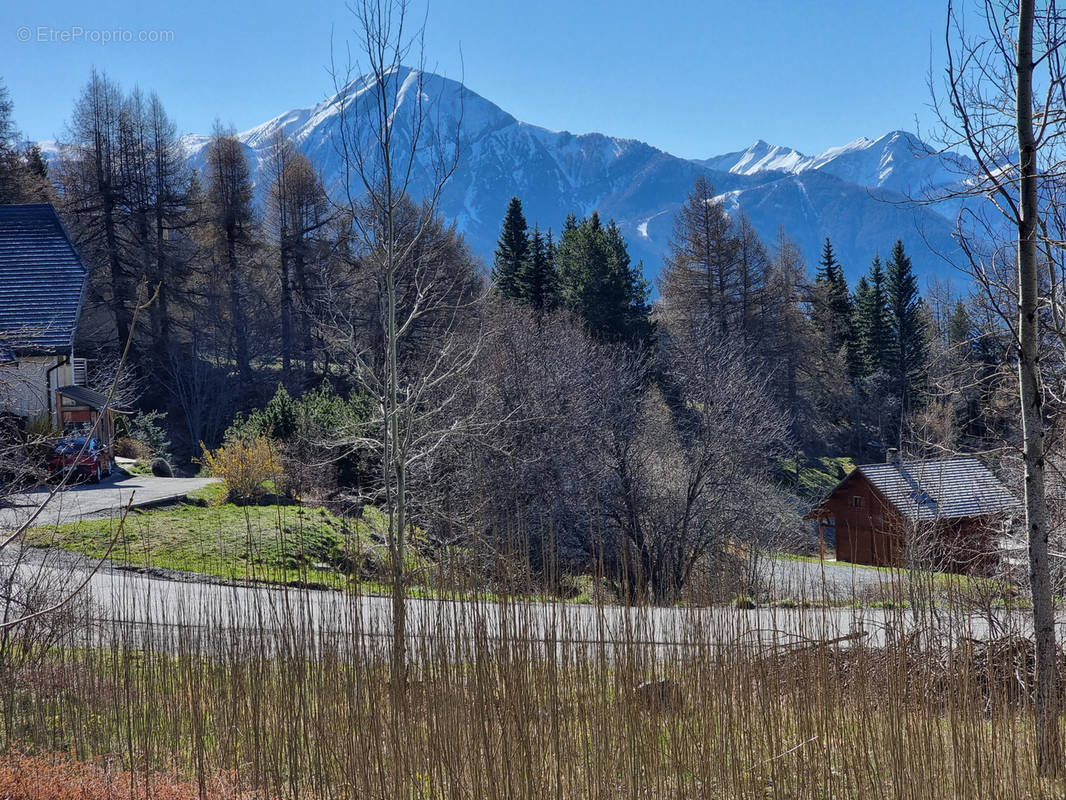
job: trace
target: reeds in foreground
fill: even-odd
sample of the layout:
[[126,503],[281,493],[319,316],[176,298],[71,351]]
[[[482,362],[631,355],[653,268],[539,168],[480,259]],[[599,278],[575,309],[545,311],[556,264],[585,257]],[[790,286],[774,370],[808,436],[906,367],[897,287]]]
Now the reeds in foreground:
[[[123,621],[99,621],[100,607],[85,606],[60,641],[8,647],[2,667],[3,761],[0,796],[13,798],[190,796],[286,798],[768,798],[998,798],[1062,797],[1063,785],[1038,778],[1030,701],[1031,652],[1020,619],[1002,611],[993,619],[960,611],[944,599],[894,608],[657,608],[473,599],[409,601],[409,670],[404,692],[390,682],[388,601],[354,593],[177,584],[114,577],[109,608],[121,608]],[[90,774],[112,794],[60,788]]]

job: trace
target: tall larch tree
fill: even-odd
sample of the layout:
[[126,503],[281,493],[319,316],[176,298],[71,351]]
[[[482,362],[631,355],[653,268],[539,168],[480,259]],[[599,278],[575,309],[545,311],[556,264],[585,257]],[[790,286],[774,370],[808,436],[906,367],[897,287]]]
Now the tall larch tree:
[[312,263],[315,259],[317,238],[329,221],[327,197],[320,178],[308,158],[297,150],[291,139],[279,132],[271,143],[267,168],[270,179],[266,216],[269,233],[273,239],[279,296],[280,345],[283,376],[291,382],[293,358],[302,357],[305,371],[310,368],[312,337],[310,317],[307,311],[310,300]]
[[[59,172],[63,210],[71,223],[76,245],[94,268],[90,283],[89,304],[99,309],[105,308],[113,315],[116,341],[124,343],[130,338],[136,295],[136,272],[125,246],[125,232],[129,169],[124,169],[122,125],[123,97],[120,87],[105,75],[94,70],[76,103],[69,126],[69,137],[62,150]],[[135,362],[138,356],[135,342],[130,352]]]
[[206,194],[215,262],[225,273],[226,301],[229,319],[231,352],[243,389],[248,390],[252,382],[249,334],[246,305],[250,258],[254,242],[252,234],[253,213],[252,204],[252,185],[249,166],[241,144],[233,134],[224,133],[217,125],[207,150],[207,185]]
[[764,245],[747,216],[741,212],[737,217],[734,227],[737,250],[738,290],[737,300],[738,310],[738,325],[744,345],[756,347],[763,341],[768,325],[765,312],[765,298],[767,277],[770,270],[770,258]]
[[714,201],[714,189],[709,180],[703,175],[696,178],[692,189],[677,215],[660,282],[660,287],[667,319],[675,324],[707,330],[713,328],[719,336],[726,336],[736,324],[736,309],[740,283],[737,266],[738,243],[733,231],[733,226],[721,203]]
[[123,235],[131,268],[146,278],[153,292],[159,291],[146,316],[151,349],[144,356],[158,364],[170,355],[172,335],[172,304],[183,283],[186,258],[179,254],[180,247],[170,233],[188,227],[192,223],[188,200],[188,178],[186,161],[179,145],[175,127],[155,93],[146,97],[137,89],[124,98],[120,118],[121,166],[125,188]]

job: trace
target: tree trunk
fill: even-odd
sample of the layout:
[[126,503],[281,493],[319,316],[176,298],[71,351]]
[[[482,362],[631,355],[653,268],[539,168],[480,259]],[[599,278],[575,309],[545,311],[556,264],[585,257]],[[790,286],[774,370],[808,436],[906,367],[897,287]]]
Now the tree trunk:
[[1053,598],[1048,557],[1049,522],[1045,494],[1045,434],[1042,406],[1039,352],[1038,267],[1037,234],[1038,230],[1037,149],[1033,126],[1032,101],[1034,0],[1020,0],[1018,13],[1016,118],[1019,153],[1020,185],[1018,237],[1019,311],[1019,386],[1024,445],[1025,485],[1025,511],[1029,542],[1029,567],[1036,646],[1037,729],[1039,763],[1042,771],[1056,773],[1061,769],[1056,684],[1056,664],[1057,654]]
[[158,288],[158,299],[152,306],[153,322],[153,334],[155,341],[155,355],[158,362],[162,364],[170,351],[170,318],[169,299],[167,289],[167,273],[165,223],[162,205],[158,204],[155,213],[155,238],[156,242],[154,283]]
[[290,245],[286,243],[287,235],[283,231],[279,257],[280,275],[280,307],[281,329],[282,371],[287,382],[289,382],[293,347],[292,314],[292,300],[291,293],[292,283],[289,264],[290,260]]
[[227,259],[229,271],[229,292],[230,308],[235,348],[235,356],[243,392],[247,392],[251,385],[251,373],[248,341],[241,292],[238,258],[236,252],[236,240],[235,233],[231,231],[227,233]]
[[113,297],[113,309],[115,318],[117,341],[125,343],[129,338],[132,324],[132,313],[131,308],[134,299],[122,261],[114,212],[115,202],[110,189],[104,186],[103,192],[103,223],[107,253],[107,258],[111,276]]

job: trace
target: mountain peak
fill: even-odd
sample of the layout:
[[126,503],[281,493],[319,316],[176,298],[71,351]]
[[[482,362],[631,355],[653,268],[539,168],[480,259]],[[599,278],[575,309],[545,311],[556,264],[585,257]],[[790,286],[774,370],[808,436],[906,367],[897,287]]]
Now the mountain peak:
[[769,143],[761,138],[744,150],[727,154],[702,161],[696,162],[706,167],[739,175],[751,175],[761,172],[793,172],[798,170],[807,158],[801,153],[793,149]]
[[[256,181],[256,198],[264,199],[270,178],[266,167],[273,135],[284,133],[313,162],[329,192],[340,192],[348,175],[336,143],[341,129],[340,105],[352,108],[345,125],[364,126],[376,119],[373,102],[382,86],[396,99],[397,141],[407,142],[413,125],[412,102],[424,102],[427,121],[447,135],[461,128],[459,164],[440,195],[440,212],[456,224],[473,251],[490,260],[509,198],[520,196],[527,219],[544,229],[559,225],[569,212],[586,216],[597,210],[603,219],[615,219],[628,241],[633,262],[644,261],[652,278],[667,249],[674,217],[698,176],[709,177],[729,211],[742,210],[768,243],[782,226],[813,260],[830,234],[843,262],[865,264],[874,248],[885,248],[900,235],[915,253],[916,269],[933,271],[919,239],[906,240],[916,224],[912,216],[919,214],[942,252],[951,249],[950,223],[930,209],[913,210],[881,203],[870,191],[870,187],[904,187],[939,159],[913,159],[905,148],[912,135],[896,130],[875,141],[863,137],[814,157],[760,138],[742,150],[702,161],[682,160],[643,142],[596,133],[574,134],[523,123],[459,82],[406,66],[392,70],[383,82],[366,75],[355,76],[340,91],[307,108],[290,110],[239,135]],[[434,189],[434,164],[419,151],[409,190],[414,198]],[[183,138],[191,166],[202,170],[208,137],[191,135]],[[373,136],[370,127],[360,133]]]

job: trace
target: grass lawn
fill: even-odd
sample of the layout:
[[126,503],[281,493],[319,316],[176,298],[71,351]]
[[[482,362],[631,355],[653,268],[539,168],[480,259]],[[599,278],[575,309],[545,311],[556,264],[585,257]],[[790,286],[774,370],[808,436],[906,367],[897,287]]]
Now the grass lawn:
[[[383,535],[387,521],[375,509],[367,509],[362,520],[351,520],[334,515],[325,509],[294,506],[260,506],[213,505],[223,488],[214,484],[194,494],[208,505],[184,505],[130,513],[110,557],[118,563],[195,572],[229,580],[312,581],[339,588],[357,580],[381,577],[386,557]],[[34,546],[55,546],[96,558],[102,557],[116,534],[119,519],[95,519],[35,528],[28,532],[27,542]],[[413,571],[424,565],[412,551],[408,566]]]

